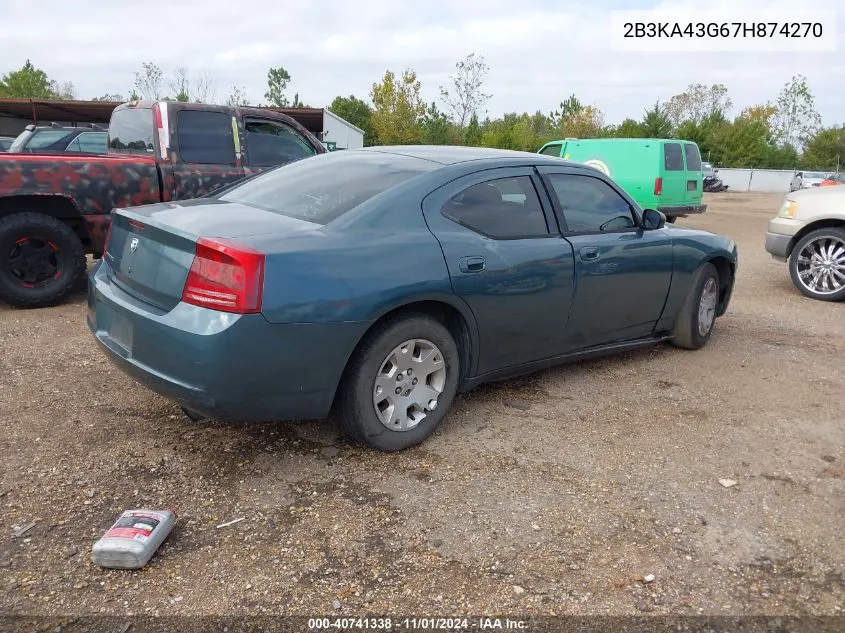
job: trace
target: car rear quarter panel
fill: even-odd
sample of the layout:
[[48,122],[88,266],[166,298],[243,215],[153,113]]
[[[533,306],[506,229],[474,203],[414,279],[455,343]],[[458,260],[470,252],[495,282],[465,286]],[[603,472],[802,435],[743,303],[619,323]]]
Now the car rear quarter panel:
[[386,233],[378,230],[335,233],[329,231],[290,236],[281,247],[270,244],[272,238],[264,237],[251,238],[248,244],[267,251],[263,308],[264,315],[271,323],[304,323],[373,322],[391,310],[418,301],[433,300],[460,303],[452,292],[450,280],[439,245],[424,224],[398,232]]
[[60,196],[71,200],[85,221],[91,238],[94,252],[99,252],[102,248],[111,209],[145,204],[160,201],[161,193],[158,170],[154,158],[141,157],[89,156],[51,156],[34,154],[0,157],[0,198],[15,196]]

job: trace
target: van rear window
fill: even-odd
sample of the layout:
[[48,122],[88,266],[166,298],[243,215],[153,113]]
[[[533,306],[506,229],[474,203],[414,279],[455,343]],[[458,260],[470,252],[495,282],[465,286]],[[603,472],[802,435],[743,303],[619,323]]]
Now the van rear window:
[[664,167],[666,171],[684,171],[684,161],[681,146],[679,143],[666,143],[664,146]]
[[686,143],[684,146],[684,150],[686,158],[687,171],[702,171],[702,164],[699,150],[696,144],[692,143]]

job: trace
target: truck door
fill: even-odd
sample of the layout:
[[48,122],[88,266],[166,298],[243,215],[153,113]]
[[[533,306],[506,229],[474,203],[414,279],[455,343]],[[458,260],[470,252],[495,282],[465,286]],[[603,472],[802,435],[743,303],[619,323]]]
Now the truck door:
[[196,198],[233,183],[244,177],[244,171],[236,151],[236,121],[229,112],[201,109],[180,109],[176,111],[174,119],[175,135],[172,161],[174,185],[174,200]]
[[316,155],[317,151],[298,131],[281,121],[249,115],[244,117],[244,172],[246,176],[250,176],[270,168],[304,158]]

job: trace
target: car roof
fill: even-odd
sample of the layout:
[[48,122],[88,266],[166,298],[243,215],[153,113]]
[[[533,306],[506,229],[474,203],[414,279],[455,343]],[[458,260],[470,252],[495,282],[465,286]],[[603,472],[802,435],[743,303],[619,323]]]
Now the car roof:
[[494,148],[439,145],[394,145],[392,146],[372,146],[354,150],[343,150],[359,152],[375,152],[406,156],[438,163],[445,165],[453,165],[470,161],[495,161],[510,162],[527,160],[535,164],[549,163],[559,165],[563,163],[582,166],[581,164],[551,156],[543,155],[538,153]]

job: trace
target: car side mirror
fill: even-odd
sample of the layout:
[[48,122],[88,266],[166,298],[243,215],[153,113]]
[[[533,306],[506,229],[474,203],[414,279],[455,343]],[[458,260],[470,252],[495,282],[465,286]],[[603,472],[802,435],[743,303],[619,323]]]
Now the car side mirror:
[[655,230],[663,228],[666,222],[666,217],[663,213],[653,209],[644,209],[642,216],[642,225],[645,230]]

